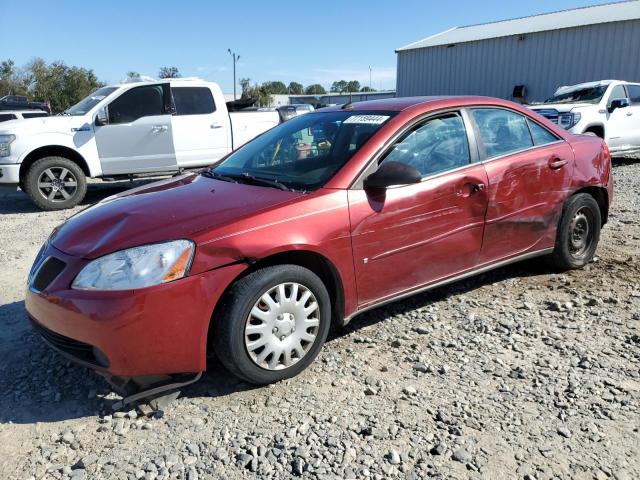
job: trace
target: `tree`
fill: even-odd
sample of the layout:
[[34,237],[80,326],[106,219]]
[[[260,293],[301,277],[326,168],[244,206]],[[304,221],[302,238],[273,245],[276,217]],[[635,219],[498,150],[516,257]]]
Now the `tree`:
[[128,79],[139,79],[141,76],[139,72],[133,71],[128,71],[126,74]]
[[341,81],[334,81],[331,86],[330,89],[331,92],[340,93],[347,91],[348,85],[350,83],[344,80],[339,80]]
[[270,81],[262,83],[261,87],[270,94],[288,94],[287,87],[283,82],[279,81]]
[[241,93],[241,98],[245,99],[250,97],[251,86],[249,78],[242,78],[238,81],[241,87],[242,95]]
[[354,80],[347,82],[347,92],[358,92],[360,89],[360,85],[359,81],[355,80]]
[[24,73],[19,69],[15,68],[15,64],[13,60],[10,59],[0,62],[0,97],[7,95],[27,95],[26,79]]
[[160,68],[158,76],[160,78],[180,78],[181,76],[177,67],[173,66],[169,67],[165,66]]
[[299,95],[304,93],[304,89],[303,85],[297,82],[293,81],[289,83],[288,88],[288,93],[290,94]]
[[327,93],[325,89],[322,85],[318,84],[314,84],[306,87],[305,92],[306,94],[315,95],[320,95],[325,94]]
[[360,92],[376,92],[376,90],[368,86],[363,86],[360,90]]

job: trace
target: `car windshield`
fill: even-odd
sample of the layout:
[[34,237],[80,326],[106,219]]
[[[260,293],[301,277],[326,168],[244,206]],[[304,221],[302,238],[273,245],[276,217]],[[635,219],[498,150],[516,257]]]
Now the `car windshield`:
[[603,96],[608,86],[609,85],[601,85],[592,87],[579,89],[561,93],[555,95],[544,101],[544,103],[591,103],[595,104],[599,102]]
[[79,116],[84,115],[102,100],[115,91],[118,87],[104,87],[97,90],[73,106],[63,112],[65,115]]
[[267,185],[269,181],[273,187],[307,191],[321,187],[369,140],[394,113],[390,112],[357,112],[339,111],[337,112],[316,112],[296,117],[270,130],[244,146],[213,167],[209,172],[221,179]]

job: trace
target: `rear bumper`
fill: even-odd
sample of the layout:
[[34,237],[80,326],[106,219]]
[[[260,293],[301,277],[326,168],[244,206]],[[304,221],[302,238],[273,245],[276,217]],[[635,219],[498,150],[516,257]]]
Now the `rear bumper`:
[[67,264],[62,272],[39,292],[31,286],[27,289],[25,301],[26,309],[35,329],[48,344],[74,361],[112,376],[130,377],[204,371],[206,367],[206,354],[208,329],[214,307],[229,283],[246,267],[242,265],[235,265],[184,278],[170,283],[135,291],[102,292],[70,290],[69,285],[86,261],[65,255],[49,246],[44,256],[55,256]]
[[0,184],[18,184],[20,180],[19,178],[20,164],[0,164]]

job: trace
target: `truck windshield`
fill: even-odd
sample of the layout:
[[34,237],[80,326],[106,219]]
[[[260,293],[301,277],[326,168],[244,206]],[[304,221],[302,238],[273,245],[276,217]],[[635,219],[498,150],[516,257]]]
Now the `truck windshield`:
[[63,112],[63,114],[75,116],[80,116],[85,114],[102,100],[115,91],[118,87],[104,87],[97,90],[73,106]]
[[609,85],[602,85],[593,87],[578,89],[557,94],[546,100],[544,103],[590,103],[595,104],[599,102],[603,96],[608,86]]
[[209,172],[220,178],[228,181],[249,182],[266,184],[265,180],[271,182],[272,186],[282,186],[295,190],[309,191],[323,186],[395,113],[391,112],[340,112],[318,112],[300,116],[275,127],[244,146],[213,167]]

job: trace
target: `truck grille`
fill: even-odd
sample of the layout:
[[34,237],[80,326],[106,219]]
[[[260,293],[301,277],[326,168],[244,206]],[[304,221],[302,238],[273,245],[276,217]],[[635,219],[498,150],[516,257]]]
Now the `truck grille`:
[[80,362],[93,366],[108,368],[109,365],[104,354],[101,354],[99,359],[95,354],[96,349],[91,345],[65,336],[48,329],[36,322],[32,320],[32,324],[34,329],[43,339],[47,343],[55,349],[67,355]]
[[559,113],[557,110],[553,109],[537,109],[533,111],[535,111],[549,120],[556,124],[558,124],[558,119]]
[[55,278],[64,270],[66,263],[54,257],[49,257],[39,266],[35,272],[31,283],[32,287],[38,291],[41,291],[48,287]]

